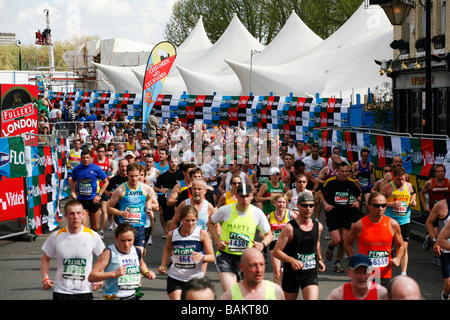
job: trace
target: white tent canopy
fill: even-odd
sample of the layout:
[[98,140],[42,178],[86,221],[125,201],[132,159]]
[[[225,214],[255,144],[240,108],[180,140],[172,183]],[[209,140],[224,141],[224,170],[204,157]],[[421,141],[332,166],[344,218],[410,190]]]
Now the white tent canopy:
[[[126,92],[141,93],[145,70],[149,55],[154,46],[144,48],[148,51],[143,55],[135,55],[134,60],[130,61],[131,59],[119,61],[110,57],[119,57],[121,53],[122,58],[131,57],[136,50],[132,48],[128,47],[133,52],[128,52],[119,46],[114,45],[115,41],[105,40],[111,49],[106,49],[107,52],[118,50],[120,52],[114,52],[111,56],[107,55],[104,61],[102,54],[102,64],[93,63],[109,80],[117,92]],[[212,45],[205,32],[202,19],[200,18],[195,27],[188,37],[177,49],[176,63],[183,64],[188,64],[192,59],[197,57],[209,49]],[[186,86],[181,76],[178,72],[177,68],[171,68],[169,75],[165,82],[161,94],[178,93],[182,93],[186,90]],[[140,64],[136,66],[137,59],[139,59]],[[124,62],[127,66],[122,66]],[[108,48],[106,44],[104,48]]]
[[299,18],[297,14],[293,11],[286,23],[277,35],[263,51],[253,57],[253,64],[258,65],[269,65],[285,63],[294,59],[313,48],[322,42],[323,40],[316,34]]
[[[366,93],[368,88],[372,88],[387,80],[379,76],[379,68],[373,60],[382,57],[392,57],[392,51],[388,45],[392,40],[392,27],[381,9],[365,10],[363,4],[355,13],[338,31],[318,45],[288,63],[261,66],[256,64],[252,68],[252,90],[256,95],[265,94],[269,91],[277,95],[288,95],[292,93],[298,96],[311,96],[318,93],[322,96],[342,96],[347,97],[353,92]],[[249,93],[250,73],[249,65],[228,61],[240,80],[242,88],[241,94]]]
[[[364,93],[387,80],[379,75],[379,67],[374,63],[374,59],[388,59],[392,57],[392,51],[389,46],[393,36],[393,29],[383,11],[377,7],[366,10],[363,3],[352,17],[338,30],[328,38],[323,40],[310,30],[298,16],[293,12],[282,29],[266,48],[252,36],[235,15],[227,28],[216,43],[211,44],[204,29],[201,17],[187,39],[177,48],[177,57],[161,92],[163,94],[180,94],[185,91],[189,94],[215,94],[248,95],[250,91],[250,77],[252,92],[256,95],[267,95],[271,92],[276,95],[285,96],[292,94],[299,96],[338,96],[347,97],[353,93]],[[121,39],[107,39],[93,42],[64,55],[67,63],[72,66],[85,48],[92,57],[101,53],[101,64],[94,64],[114,87],[117,92],[141,92],[146,63],[149,55],[154,46]],[[250,56],[253,49],[261,53]],[[99,71],[98,81],[103,78]]]
[[138,79],[132,70],[132,67],[119,67],[100,64],[92,62],[92,64],[105,74],[108,78],[115,90],[115,92],[122,93],[127,92],[133,93],[142,92],[142,82],[140,83]]
[[240,91],[238,79],[226,63],[225,59],[232,57],[238,61],[248,61],[251,50],[263,50],[264,46],[257,41],[248,31],[235,14],[228,27],[216,43],[204,53],[189,63],[184,65],[177,63],[177,67],[186,84],[189,94],[211,94],[214,92],[222,94],[234,94]]
[[232,59],[238,61],[246,61],[248,58],[251,50],[261,50],[265,47],[257,41],[248,31],[235,14],[229,25],[217,42],[209,48],[206,52],[192,60],[189,64],[183,65],[183,67],[199,72],[204,72],[208,74],[217,74],[226,71],[230,71],[228,66],[225,62],[225,59]]

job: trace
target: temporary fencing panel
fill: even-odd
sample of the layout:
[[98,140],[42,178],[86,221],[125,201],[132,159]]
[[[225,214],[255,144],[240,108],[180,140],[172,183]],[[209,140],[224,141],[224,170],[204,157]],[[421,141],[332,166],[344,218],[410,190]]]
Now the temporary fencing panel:
[[[342,151],[342,156],[346,157],[351,163],[360,160],[360,152],[364,147],[370,151],[369,161],[374,163],[376,180],[383,178],[383,166],[387,164],[391,164],[395,156],[401,156],[403,161],[403,167],[409,175],[411,184],[413,185],[417,193],[422,189],[426,181],[434,176],[434,166],[438,164],[444,164],[446,168],[446,177],[450,178],[450,139],[434,139],[403,136],[399,136],[394,133],[376,134],[378,133],[345,131],[340,129],[326,129],[322,130],[317,130],[318,140],[324,151],[325,155],[331,156],[333,146],[339,146]],[[419,200],[414,210],[421,211],[421,205]]]
[[25,152],[27,175],[26,179],[27,185],[28,214],[30,231],[32,234],[39,235],[49,232],[55,229],[61,221],[62,217],[60,210],[59,201],[68,196],[67,169],[67,158],[70,152],[70,146],[69,139],[56,139],[55,136],[36,136],[38,139],[30,139],[27,141],[39,141],[36,143],[28,143],[25,147]]
[[26,176],[25,157],[25,151],[24,138],[18,136],[6,138],[0,138],[0,173],[1,177],[0,186],[0,238],[6,238],[21,235],[29,234],[27,219],[26,182],[24,177]]

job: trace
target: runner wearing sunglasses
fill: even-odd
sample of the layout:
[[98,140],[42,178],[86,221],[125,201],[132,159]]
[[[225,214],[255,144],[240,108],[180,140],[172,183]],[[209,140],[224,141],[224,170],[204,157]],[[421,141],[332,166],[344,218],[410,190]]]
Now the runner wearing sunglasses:
[[298,216],[291,220],[282,230],[274,249],[273,253],[274,257],[284,262],[284,273],[282,279],[282,288],[285,293],[286,300],[296,300],[298,295],[299,289],[302,289],[303,300],[317,300],[319,296],[318,277],[318,271],[324,272],[326,268],[321,254],[320,237],[323,227],[321,223],[317,220],[312,218],[315,205],[313,193],[306,191],[298,194]]
[[[375,277],[380,279],[380,284],[386,287],[392,277],[392,266],[400,266],[401,259],[405,251],[405,245],[398,222],[391,218],[385,215],[387,204],[386,197],[380,193],[376,192],[369,195],[368,202],[369,213],[354,224],[346,238],[344,244],[345,249],[349,257],[354,255],[353,244],[356,239],[359,253],[369,256],[373,267],[376,270]],[[398,249],[395,258],[391,258],[392,245],[394,239]]]

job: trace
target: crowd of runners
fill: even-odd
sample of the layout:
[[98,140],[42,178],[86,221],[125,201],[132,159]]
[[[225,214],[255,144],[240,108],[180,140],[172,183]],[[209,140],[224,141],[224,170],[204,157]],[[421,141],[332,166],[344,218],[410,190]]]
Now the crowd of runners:
[[[449,214],[449,184],[444,165],[435,165],[434,174],[419,193],[413,188],[399,156],[383,168],[384,178],[376,180],[368,149],[361,150],[359,162],[351,163],[341,156],[340,147],[335,147],[331,156],[325,157],[318,144],[309,144],[289,138],[280,140],[271,133],[255,135],[242,123],[235,129],[209,128],[203,123],[186,129],[176,117],[172,123],[166,118],[161,124],[152,113],[145,131],[140,130],[133,121],[119,124],[112,122],[74,123],[68,165],[71,196],[64,209],[67,226],[53,233],[43,246],[41,269],[44,289],[53,289],[53,299],[93,299],[92,292],[104,285],[104,299],[140,299],[140,286],[147,286],[142,278],[155,279],[157,273],[167,275],[167,295],[172,300],[195,298],[199,299],[294,300],[300,296],[306,300],[317,300],[319,296],[318,274],[326,269],[325,260],[331,261],[334,272],[349,274],[348,282],[330,293],[328,298],[337,300],[386,299],[420,299],[420,290],[415,280],[407,276],[411,210],[419,201],[427,216],[427,239],[423,249],[433,248],[435,264],[441,264],[443,279],[442,299],[448,299],[450,270],[450,227],[446,224]],[[147,246],[153,244],[152,232],[156,225],[164,230],[165,247],[157,270],[150,271],[144,261]],[[224,294],[218,298],[205,274],[208,267],[216,269]],[[106,228],[114,231],[115,243],[105,246],[103,240]],[[52,281],[49,274],[50,260],[57,258],[57,271]],[[273,279],[266,279],[264,275],[266,263],[273,265]],[[392,278],[392,267],[399,267],[402,275]],[[322,252],[320,242],[328,241],[326,252]],[[349,257],[347,269],[340,262]],[[321,214],[325,214],[325,223],[318,222]],[[257,150],[256,158],[250,151]]]

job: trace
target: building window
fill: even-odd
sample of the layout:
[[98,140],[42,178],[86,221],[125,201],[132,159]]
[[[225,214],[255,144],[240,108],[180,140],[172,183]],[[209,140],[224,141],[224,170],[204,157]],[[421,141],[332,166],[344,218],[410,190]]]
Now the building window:
[[437,134],[440,134],[447,135],[449,130],[448,125],[448,105],[447,107],[448,99],[448,94],[449,90],[446,88],[442,88],[438,90],[438,113]]
[[442,0],[441,7],[441,34],[445,34],[446,28],[446,0]]
[[414,90],[413,93],[413,105],[411,117],[411,125],[412,133],[421,133],[422,131],[422,123],[421,118],[423,99],[421,90]]
[[405,21],[405,42],[410,42],[411,27],[410,24],[410,17],[409,14]]

